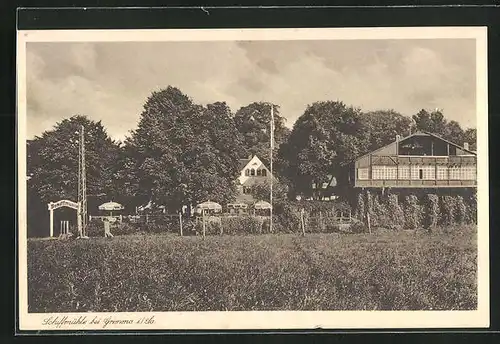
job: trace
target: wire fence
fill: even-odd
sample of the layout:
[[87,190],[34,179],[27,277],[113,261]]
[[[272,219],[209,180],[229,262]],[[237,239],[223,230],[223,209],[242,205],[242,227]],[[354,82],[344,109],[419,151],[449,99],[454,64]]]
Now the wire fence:
[[[115,230],[124,234],[137,231],[161,233],[176,233],[180,235],[199,235],[204,237],[208,235],[262,234],[280,232],[312,233],[319,233],[336,232],[348,229],[353,219],[350,211],[318,211],[301,209],[294,214],[293,218],[288,218],[286,224],[281,223],[279,215],[273,215],[273,226],[271,227],[269,214],[237,213],[220,213],[198,214],[188,217],[182,214],[152,214],[115,216]],[[95,227],[100,228],[100,222],[108,216],[91,216],[91,221]]]

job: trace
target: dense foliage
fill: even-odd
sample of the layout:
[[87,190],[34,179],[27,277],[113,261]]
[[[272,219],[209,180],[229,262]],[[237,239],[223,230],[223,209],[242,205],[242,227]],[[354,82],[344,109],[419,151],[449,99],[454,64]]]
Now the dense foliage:
[[[234,122],[242,138],[241,152],[241,156],[256,155],[268,163],[270,156],[271,105],[273,109],[274,125],[274,152],[277,153],[279,148],[282,143],[286,142],[289,134],[289,130],[285,125],[285,118],[280,115],[279,109],[278,105],[259,102],[255,102],[241,108],[235,113]],[[278,154],[274,154],[275,159]]]
[[[224,101],[200,106],[177,88],[169,86],[151,94],[146,100],[137,126],[124,143],[114,142],[108,135],[101,122],[94,122],[83,116],[73,116],[58,123],[51,129],[27,143],[28,201],[30,232],[47,232],[48,215],[45,203],[65,198],[73,200],[77,199],[78,143],[78,132],[83,124],[86,134],[87,182],[90,209],[95,209],[98,204],[112,199],[125,205],[128,212],[149,202],[155,205],[164,205],[171,214],[187,206],[210,200],[223,204],[233,201],[236,194],[236,179],[239,173],[239,159],[256,153],[269,167],[270,115],[273,107],[275,148],[273,157],[275,181],[273,185],[273,203],[276,209],[275,216],[279,217],[284,231],[294,231],[292,223],[296,223],[290,201],[299,196],[320,199],[323,193],[312,190],[312,184],[321,185],[334,176],[336,183],[334,192],[352,205],[359,220],[364,222],[368,211],[374,226],[385,226],[392,221],[394,228],[400,228],[402,219],[401,210],[405,211],[406,225],[419,226],[421,216],[432,227],[439,223],[471,223],[475,221],[476,207],[472,196],[439,202],[423,200],[374,197],[360,198],[350,188],[352,162],[358,157],[393,141],[397,135],[404,136],[417,130],[430,131],[458,144],[469,143],[471,151],[476,149],[476,129],[463,130],[457,122],[446,120],[442,111],[421,110],[411,118],[389,109],[366,112],[338,101],[322,101],[309,104],[290,132],[277,104],[254,102],[240,108],[234,115]],[[269,200],[269,184],[254,185],[251,192],[256,199]],[[407,213],[421,206],[428,204],[432,208],[429,212],[410,220]]]
[[87,194],[94,194],[105,193],[111,195],[118,193],[114,185],[116,168],[114,163],[117,159],[119,148],[118,144],[110,139],[101,122],[94,122],[83,116],[74,116],[56,124],[53,129],[46,132],[27,143],[27,159],[28,187],[31,192],[36,192],[40,198],[42,202],[57,201],[61,199],[77,200],[77,189],[79,146],[79,133],[83,124],[85,135],[87,179]]
[[305,112],[295,123],[292,131],[286,144],[281,147],[280,154],[284,160],[288,162],[286,171],[282,173],[291,181],[294,193],[311,196],[311,184],[328,182],[327,175],[331,173],[335,174],[339,183],[347,185],[347,176],[344,168],[365,150],[367,140],[363,128],[361,111],[341,102],[331,101],[324,102],[318,102],[308,106]]
[[234,182],[238,173],[238,157],[239,137],[237,129],[232,120],[230,110],[225,103],[214,103],[204,107],[194,104],[190,98],[174,87],[168,88],[152,94],[146,102],[138,127],[126,143],[131,153],[137,195],[156,203],[165,205],[173,211],[178,211],[184,205],[195,205],[204,201],[211,200],[224,204],[233,199],[236,190]]
[[472,150],[476,150],[476,137],[477,131],[473,128],[463,130],[458,122],[454,121],[447,121],[442,111],[438,110],[430,112],[423,109],[412,117],[415,123],[416,129],[433,133],[462,146],[465,142],[469,143],[469,148]]
[[433,231],[437,226],[447,227],[468,224],[476,224],[477,208],[475,197],[475,192],[462,190],[462,194],[445,194],[441,195],[433,194],[429,194],[422,190],[422,192],[408,193],[391,193],[385,196],[367,191],[358,194],[357,208],[355,210],[356,218],[364,223],[366,229],[367,223],[367,214],[369,213],[372,226],[389,229],[427,229]]

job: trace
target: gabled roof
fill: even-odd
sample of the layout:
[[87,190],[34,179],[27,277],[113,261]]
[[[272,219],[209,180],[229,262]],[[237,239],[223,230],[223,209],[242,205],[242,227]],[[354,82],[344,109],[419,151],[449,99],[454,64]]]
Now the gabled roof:
[[[456,147],[465,152],[475,155],[477,155],[477,153],[473,151],[466,149],[463,147],[457,144],[443,138],[438,135],[425,131],[419,131],[399,139],[399,142],[401,142],[415,136],[431,136],[440,140]],[[377,152],[395,143],[396,142],[395,140],[390,143],[370,152],[367,153],[355,159],[356,161],[362,158]]]
[[239,170],[241,171],[246,168],[252,159],[256,158],[261,162],[263,166],[267,169],[267,167],[264,161],[257,156],[255,155],[253,155],[252,158],[246,159],[239,159]]
[[443,138],[438,135],[428,132],[423,132],[425,131],[421,132],[431,136],[432,136],[458,148],[468,153],[475,155],[477,155],[478,154],[474,151],[467,149],[464,148],[464,147],[450,141]]

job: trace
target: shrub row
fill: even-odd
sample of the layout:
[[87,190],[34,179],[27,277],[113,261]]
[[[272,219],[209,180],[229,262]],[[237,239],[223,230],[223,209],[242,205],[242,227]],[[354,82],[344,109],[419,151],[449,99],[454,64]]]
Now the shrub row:
[[[358,195],[356,214],[356,218],[366,224],[367,214],[370,214],[370,222],[372,226],[393,229],[415,229],[422,228],[433,229],[440,225],[450,226],[454,225],[475,224],[477,207],[475,194],[465,198],[460,195],[447,195],[439,196],[435,194],[420,195],[410,194],[403,197],[397,194],[389,194],[384,196],[372,194],[369,191]],[[399,203],[402,198],[404,203]]]
[[[179,232],[179,226],[178,222],[172,222],[167,223],[163,224],[157,223],[144,223],[138,224],[126,222],[118,222],[114,223],[111,227],[111,232],[114,236],[127,235],[139,233],[146,234],[158,233]],[[87,235],[90,237],[97,237],[104,236],[104,225],[102,220],[95,219],[89,222],[87,226]]]

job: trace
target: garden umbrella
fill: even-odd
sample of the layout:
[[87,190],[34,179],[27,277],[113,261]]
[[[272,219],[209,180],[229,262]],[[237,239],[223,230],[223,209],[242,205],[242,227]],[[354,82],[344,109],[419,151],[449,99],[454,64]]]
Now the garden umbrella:
[[102,204],[97,208],[100,210],[106,211],[110,211],[110,216],[112,216],[112,211],[114,211],[123,210],[124,208],[122,205],[116,202],[114,202],[110,201],[112,202],[107,202],[103,204]]
[[206,210],[212,210],[216,212],[220,212],[222,210],[222,206],[219,204],[215,202],[210,201],[206,201],[206,202],[201,203],[196,206],[197,210],[201,211]]
[[272,206],[269,202],[263,201],[259,201],[254,204],[254,209],[258,210],[263,209],[271,209],[272,207]]

